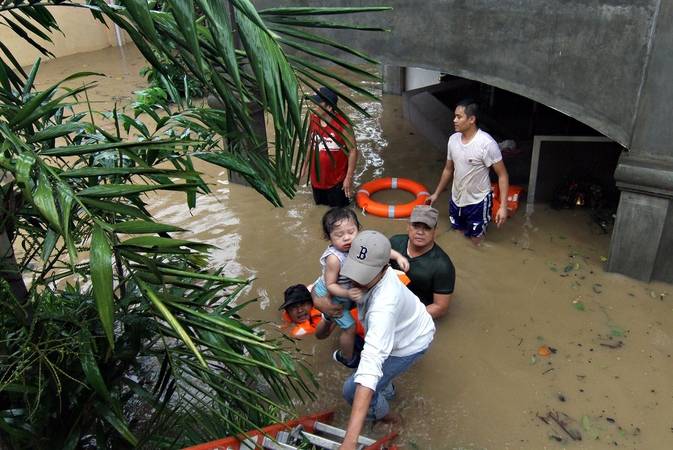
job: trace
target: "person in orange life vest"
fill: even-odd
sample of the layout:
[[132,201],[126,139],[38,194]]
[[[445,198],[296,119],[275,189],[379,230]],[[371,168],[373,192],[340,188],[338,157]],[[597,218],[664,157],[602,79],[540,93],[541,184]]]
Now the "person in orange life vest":
[[284,293],[284,303],[280,306],[279,310],[284,310],[283,318],[288,323],[284,326],[295,325],[291,332],[292,337],[297,337],[316,332],[316,328],[322,320],[322,316],[321,312],[313,307],[313,302],[310,292],[306,286],[302,284],[296,284],[287,288]]
[[350,199],[353,194],[353,178],[358,156],[354,133],[347,119],[334,110],[338,100],[337,94],[326,87],[321,87],[311,99],[315,102],[314,111],[310,119],[309,132],[309,146],[300,179],[307,175],[307,170],[310,163],[310,175],[315,204],[341,207],[350,205]]
[[[297,337],[313,333],[316,333],[316,339],[324,339],[328,337],[336,326],[336,322],[326,321],[321,325],[323,317],[321,312],[313,307],[313,301],[308,287],[302,284],[296,284],[287,288],[284,294],[284,303],[280,306],[279,310],[284,310],[283,317],[286,323],[283,327],[294,324],[295,328],[291,332],[292,336]],[[362,326],[356,318],[357,333],[362,339],[364,336],[364,330]]]
[[[313,307],[312,297],[308,287],[302,284],[298,284],[288,287],[284,294],[285,301],[278,310],[284,310],[283,317],[286,322],[283,328],[294,324],[295,326],[290,334],[294,337],[301,337],[306,335],[315,333],[316,339],[323,340],[330,336],[338,323],[330,320],[323,320],[323,316],[321,312]],[[357,328],[353,351],[359,353],[362,349],[364,345],[364,329],[356,316],[355,319]],[[358,360],[351,365],[345,364],[349,368],[356,368]]]

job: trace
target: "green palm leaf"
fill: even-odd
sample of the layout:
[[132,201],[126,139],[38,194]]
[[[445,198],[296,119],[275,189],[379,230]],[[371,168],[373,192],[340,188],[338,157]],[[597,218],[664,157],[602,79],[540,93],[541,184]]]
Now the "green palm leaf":
[[111,249],[104,232],[100,226],[95,224],[91,241],[91,251],[90,258],[91,262],[93,293],[96,300],[100,321],[111,348],[114,348],[114,299],[112,279],[112,254]]
[[[108,20],[127,32],[155,71],[165,95],[155,95],[150,103],[99,113],[86,100],[91,83],[73,88],[66,87],[71,81],[98,73],[76,73],[40,91],[35,90],[41,59],[37,59],[27,75],[7,46],[0,42],[0,165],[17,180],[2,192],[16,232],[13,244],[22,243],[17,264],[32,279],[26,301],[0,310],[2,329],[11,330],[3,344],[6,356],[0,369],[0,396],[11,403],[0,415],[0,428],[22,448],[39,448],[47,441],[52,448],[124,448],[137,445],[182,448],[201,440],[258,428],[278,420],[278,411],[290,414],[296,401],[313,400],[317,383],[283,336],[276,338],[240,321],[252,299],[241,299],[253,280],[226,277],[208,261],[209,245],[179,238],[183,228],[157,222],[150,212],[148,192],[168,190],[186,192],[185,205],[190,208],[211,189],[193,165],[193,158],[234,171],[274,205],[281,205],[281,192],[291,197],[296,193],[297,173],[305,157],[306,123],[304,90],[341,83],[348,89],[374,99],[366,89],[332,73],[320,63],[335,64],[368,80],[381,80],[350,61],[354,57],[370,63],[374,60],[320,35],[319,28],[369,30],[373,28],[335,22],[325,16],[385,9],[381,8],[278,8],[257,12],[250,0],[161,1],[161,12],[146,0],[86,1],[0,1],[1,23],[40,51],[47,52],[51,33],[60,31],[48,7],[88,8],[97,20]],[[222,104],[222,110],[198,108],[178,98],[177,84],[186,84],[185,78],[171,80],[168,67],[176,67],[202,83]],[[257,136],[251,118],[259,108],[272,122],[275,142],[269,153],[265,133]],[[144,423],[132,427],[127,420],[133,407],[149,413]],[[331,48],[348,55],[346,59],[331,56]],[[357,105],[340,93],[346,104]],[[23,396],[13,395],[20,385]],[[180,103],[168,105],[170,96]],[[86,105],[84,113],[72,111]]]

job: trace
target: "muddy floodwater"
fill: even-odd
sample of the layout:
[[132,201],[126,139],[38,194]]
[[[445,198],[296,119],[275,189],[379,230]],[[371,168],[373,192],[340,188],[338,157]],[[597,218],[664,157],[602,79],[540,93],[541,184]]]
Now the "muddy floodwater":
[[[490,227],[485,245],[479,249],[461,235],[451,231],[448,216],[449,192],[444,192],[436,204],[441,212],[436,242],[451,256],[457,272],[456,287],[447,316],[436,321],[437,333],[428,354],[396,381],[397,395],[391,406],[405,418],[397,444],[406,449],[596,449],[609,448],[649,450],[673,448],[673,286],[662,283],[646,283],[604,272],[611,237],[593,222],[591,210],[554,210],[540,203],[528,215],[523,206],[500,228]],[[205,163],[199,166],[215,195],[199,199],[197,207],[189,212],[180,194],[153,199],[151,207],[159,219],[192,230],[184,236],[217,245],[212,258],[213,267],[225,266],[225,275],[257,279],[238,300],[259,299],[245,310],[249,319],[269,321],[269,333],[282,332],[279,310],[284,289],[294,283],[310,283],[320,275],[319,258],[327,243],[320,236],[320,219],[326,208],[313,206],[310,188],[302,186],[294,199],[284,199],[285,208],[274,208],[252,189],[228,183],[226,173]],[[434,191],[446,158],[403,118],[401,97],[384,95],[381,104],[352,97],[371,113],[372,119],[354,115],[360,156],[356,173],[357,186],[378,177],[403,177],[415,180]],[[123,105],[135,97],[131,92],[145,85],[138,75],[145,62],[136,50],[128,47],[122,51],[113,48],[42,63],[38,89],[75,71],[91,70],[107,74],[90,95],[99,102],[96,109],[111,109],[116,101]],[[299,413],[336,409],[336,426],[345,426],[350,408],[341,396],[341,386],[350,371],[330,358],[339,343],[336,336],[321,343],[310,337],[296,343],[300,355],[321,385],[316,402],[298,406]],[[406,222],[357,213],[364,229],[375,229],[389,236],[406,231]],[[381,202],[407,203],[409,194],[388,191],[376,198]],[[364,83],[366,87],[380,94],[380,86]],[[549,355],[540,354],[541,348],[548,349]],[[368,430],[373,436],[381,430]]]

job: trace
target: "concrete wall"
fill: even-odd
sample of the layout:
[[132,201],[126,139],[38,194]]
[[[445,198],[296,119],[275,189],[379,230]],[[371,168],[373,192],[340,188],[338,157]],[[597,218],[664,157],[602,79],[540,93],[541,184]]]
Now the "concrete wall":
[[405,74],[405,90],[407,91],[437,84],[440,76],[441,76],[441,72],[432,70],[408,67]]
[[[390,33],[358,32],[334,30],[327,34],[378,58],[384,64],[436,70],[489,84],[524,96],[559,110],[594,128],[629,148],[635,123],[635,117],[647,72],[651,42],[660,5],[672,0],[601,0],[583,1],[553,0],[373,0],[367,1],[341,0],[337,6],[393,6],[393,11],[339,16],[338,20],[357,22],[389,29]],[[285,0],[284,5],[316,6],[323,5],[336,6],[333,0]],[[654,49],[665,55],[672,55],[673,39],[664,40]],[[276,0],[252,0],[257,7],[270,7],[276,5]],[[667,77],[664,60],[660,70],[663,77]]]
[[[33,35],[31,36],[43,46],[57,57],[98,50],[111,46],[118,46],[118,39],[114,24],[110,23],[108,27],[93,18],[91,13],[88,9],[60,6],[48,7],[49,12],[54,16],[62,33],[56,32],[50,36],[54,44],[41,40]],[[24,40],[20,38],[7,26],[0,26],[0,41],[9,48],[22,66],[32,65],[38,57],[46,58]],[[125,33],[121,31],[120,36],[122,43],[132,42]],[[2,14],[6,15],[11,18],[6,12]]]

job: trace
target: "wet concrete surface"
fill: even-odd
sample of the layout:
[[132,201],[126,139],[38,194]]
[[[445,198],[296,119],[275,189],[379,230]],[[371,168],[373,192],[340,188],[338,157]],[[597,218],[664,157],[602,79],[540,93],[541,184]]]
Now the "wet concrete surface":
[[[523,206],[500,228],[490,227],[485,245],[479,249],[461,235],[451,231],[448,216],[449,192],[444,192],[436,203],[441,213],[436,242],[451,256],[457,271],[456,288],[448,314],[437,321],[437,333],[428,354],[396,381],[397,397],[391,404],[405,419],[398,445],[406,449],[638,449],[666,449],[673,437],[673,305],[672,286],[661,283],[644,283],[603,271],[611,237],[594,223],[590,209],[554,210],[540,203],[527,215]],[[326,208],[313,205],[310,187],[301,187],[294,199],[284,199],[285,208],[274,208],[252,189],[230,183],[221,169],[199,164],[215,195],[199,199],[197,207],[189,212],[180,193],[153,199],[151,206],[158,219],[190,230],[184,237],[202,240],[220,247],[212,255],[212,267],[224,266],[225,275],[257,279],[239,300],[259,299],[245,310],[249,320],[265,320],[270,334],[282,332],[279,308],[285,287],[297,283],[310,283],[320,275],[319,258],[327,243],[321,239],[320,220]],[[384,96],[381,103],[365,103],[372,119],[354,115],[360,156],[356,177],[356,186],[379,177],[406,177],[435,189],[446,157],[431,146],[403,116],[400,97]],[[131,92],[145,85],[137,75],[144,62],[136,50],[107,49],[42,63],[38,88],[79,69],[106,72],[92,96],[101,110],[136,97]],[[341,385],[350,372],[330,358],[338,343],[338,337],[319,342],[311,337],[296,342],[300,355],[321,385],[316,402],[298,406],[299,413],[336,409],[336,425],[346,426],[350,406],[341,398]],[[364,229],[375,229],[389,236],[406,231],[406,222],[358,214]],[[409,201],[405,193],[390,191],[378,194],[376,200],[400,204]],[[540,355],[541,347],[554,349],[549,355]],[[365,83],[366,87],[380,93],[380,86]]]

